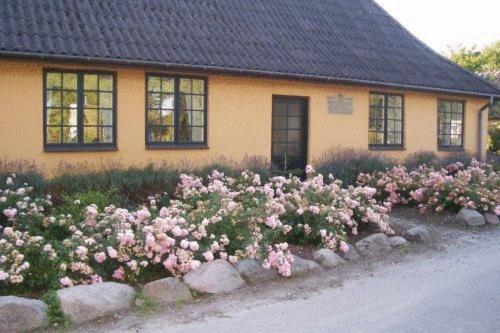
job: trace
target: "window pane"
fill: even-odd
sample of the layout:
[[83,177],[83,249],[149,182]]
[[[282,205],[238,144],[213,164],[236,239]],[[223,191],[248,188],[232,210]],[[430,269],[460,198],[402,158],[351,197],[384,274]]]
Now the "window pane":
[[97,90],[98,88],[98,77],[97,75],[89,74],[85,74],[84,77],[84,90]]
[[300,129],[300,124],[302,119],[299,117],[288,117],[288,129]]
[[62,99],[62,95],[61,91],[47,91],[46,96],[47,100],[46,101],[46,106],[49,107],[60,107],[61,105]]
[[148,108],[152,108],[159,109],[160,107],[160,94],[158,93],[149,93],[148,96]]
[[193,125],[198,126],[203,126],[204,124],[204,112],[194,111],[192,112],[193,118]]
[[287,131],[285,130],[281,130],[273,129],[272,136],[272,141],[275,142],[286,142],[287,138]]
[[59,127],[47,127],[47,143],[60,143],[61,141],[61,128]]
[[180,79],[180,88],[179,86],[180,92],[185,93],[191,94],[192,92],[192,80],[190,79]]
[[174,79],[164,78],[162,80],[162,86],[161,88],[162,92],[167,93],[174,93]]
[[112,126],[113,124],[113,111],[104,109],[105,110],[100,110],[100,118],[99,116],[100,125],[107,126]]
[[161,90],[161,78],[157,77],[149,77],[148,80],[148,92],[160,92]]
[[97,143],[99,142],[98,139],[97,127],[84,127],[84,143]]
[[162,127],[161,130],[161,141],[164,142],[173,142],[174,140],[174,128],[172,127]]
[[377,107],[382,108],[385,106],[384,95],[375,94],[371,94],[370,97],[370,106],[374,106]]
[[64,109],[62,112],[63,117],[62,122],[63,125],[77,126],[77,110],[75,109]]
[[172,94],[163,94],[162,97],[161,108],[164,109],[174,109],[174,95]]
[[192,141],[195,142],[203,142],[204,140],[204,128],[202,127],[193,127],[192,130]]
[[157,110],[149,110],[148,113],[148,125],[161,125],[160,118],[161,111]]
[[113,141],[113,132],[111,127],[101,127],[100,130],[100,142],[103,143],[112,143]]
[[202,80],[193,80],[193,94],[204,94],[204,81]]
[[61,123],[61,110],[59,109],[47,109],[47,125],[60,125]]
[[63,143],[77,143],[77,135],[78,131],[77,127],[63,127],[63,133],[62,131],[63,137]]
[[173,126],[174,124],[174,115],[173,111],[169,110],[165,110],[167,111],[162,111],[162,117],[161,122],[162,120],[162,125],[166,125]]
[[402,97],[400,96],[393,96],[389,95],[388,98],[388,107],[402,108]]
[[77,74],[73,73],[64,73],[63,76],[63,87],[64,89],[75,90],[77,89]]
[[85,92],[84,95],[84,106],[87,108],[97,108],[98,106],[98,94],[95,92]]
[[193,96],[192,99],[192,108],[195,110],[203,110],[204,108],[204,96]]
[[97,125],[98,123],[98,110],[96,109],[85,109],[84,112],[84,125]]
[[63,104],[62,102],[63,107],[68,108],[76,108],[77,106],[77,94],[76,92],[72,92],[64,91],[63,94]]
[[181,94],[179,97],[179,106],[180,110],[184,110],[188,109],[188,110],[192,108],[191,105],[191,95],[187,95]]
[[461,103],[453,103],[452,108],[452,112],[458,113],[461,114],[463,110],[463,104]]
[[112,91],[113,89],[113,76],[111,75],[99,75],[99,90],[102,91]]
[[58,89],[62,88],[62,77],[61,73],[47,73],[47,77],[46,82],[48,90],[49,89]]
[[99,93],[99,107],[102,108],[112,108],[113,106],[113,97],[112,93]]
[[373,119],[384,119],[384,109],[376,108],[372,108],[374,107],[370,108],[370,118]]

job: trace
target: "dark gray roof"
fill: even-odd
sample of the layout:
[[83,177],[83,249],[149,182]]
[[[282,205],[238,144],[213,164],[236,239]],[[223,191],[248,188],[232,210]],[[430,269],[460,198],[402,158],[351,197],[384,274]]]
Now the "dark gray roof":
[[379,85],[480,95],[500,95],[500,91],[476,76],[458,67],[425,46],[371,0],[57,0],[0,0],[0,54],[12,56],[39,57],[162,66],[173,68],[205,70],[306,79]]

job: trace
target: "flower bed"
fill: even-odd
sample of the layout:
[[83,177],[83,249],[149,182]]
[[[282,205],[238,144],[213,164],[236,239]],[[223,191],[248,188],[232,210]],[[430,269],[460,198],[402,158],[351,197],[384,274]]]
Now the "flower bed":
[[406,168],[399,166],[385,172],[378,172],[371,174],[361,174],[358,178],[358,185],[377,187],[377,200],[388,200],[391,204],[417,205],[422,212],[429,211],[439,212],[447,209],[455,211],[461,208],[466,208],[484,212],[490,212],[500,216],[500,175],[494,171],[491,165],[474,161],[466,168],[462,162],[453,163],[440,170],[436,170],[423,165],[412,171],[408,171]]
[[48,289],[111,280],[126,281],[132,283],[150,280],[159,276],[181,276],[200,266],[202,262],[223,259],[234,263],[241,258],[264,258],[264,268],[275,269],[283,276],[290,276],[293,260],[287,244],[310,244],[335,250],[348,248],[345,242],[348,233],[357,234],[359,228],[370,225],[378,231],[390,233],[388,218],[389,204],[378,204],[374,197],[377,190],[368,186],[343,188],[341,183],[329,177],[326,181],[308,166],[306,181],[296,177],[275,177],[264,183],[256,173],[244,172],[234,179],[216,171],[205,179],[190,175],[182,175],[174,197],[164,206],[159,205],[165,198],[151,197],[148,204],[132,210],[112,206],[100,207],[93,205],[82,208],[78,199],[65,211],[53,209],[50,197],[44,198],[30,197],[34,189],[27,186],[16,187],[10,178],[0,192],[0,208],[3,214],[0,218],[1,235],[0,244],[0,294],[38,293]]

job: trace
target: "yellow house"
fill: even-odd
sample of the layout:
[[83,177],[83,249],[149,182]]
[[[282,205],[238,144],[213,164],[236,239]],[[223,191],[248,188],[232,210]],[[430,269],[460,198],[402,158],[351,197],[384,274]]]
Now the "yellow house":
[[167,162],[173,164],[187,160],[201,164],[223,156],[235,160],[250,156],[263,156],[282,169],[300,168],[334,147],[353,147],[399,158],[418,151],[464,151],[483,156],[486,149],[488,109],[500,91],[486,82],[446,60],[416,39],[374,2],[369,0],[332,0],[328,1],[268,0],[155,1],[135,0],[69,1],[3,0],[0,5],[0,157],[8,162],[22,159],[32,161],[49,174],[62,163],[80,163],[136,165]]

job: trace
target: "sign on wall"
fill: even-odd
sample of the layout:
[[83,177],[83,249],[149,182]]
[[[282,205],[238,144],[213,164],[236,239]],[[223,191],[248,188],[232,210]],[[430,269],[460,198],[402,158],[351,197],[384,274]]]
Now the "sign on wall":
[[353,100],[351,97],[347,97],[342,94],[338,94],[333,96],[328,96],[327,98],[328,108],[328,112],[332,114],[344,114],[348,115],[353,114]]

